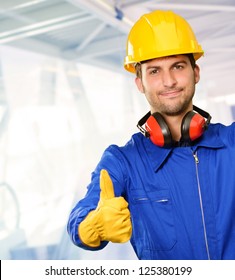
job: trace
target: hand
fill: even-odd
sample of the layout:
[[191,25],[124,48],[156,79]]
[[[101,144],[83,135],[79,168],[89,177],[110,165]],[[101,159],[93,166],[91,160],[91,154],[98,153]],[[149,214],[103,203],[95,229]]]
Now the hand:
[[126,242],[130,239],[132,231],[132,227],[130,217],[130,213],[128,209],[128,204],[123,197],[115,197],[112,181],[107,171],[103,169],[100,174],[100,197],[97,208],[89,213],[85,219],[80,223],[78,230],[80,238],[84,244],[93,247],[98,247],[101,241],[111,241],[115,243],[122,243]]

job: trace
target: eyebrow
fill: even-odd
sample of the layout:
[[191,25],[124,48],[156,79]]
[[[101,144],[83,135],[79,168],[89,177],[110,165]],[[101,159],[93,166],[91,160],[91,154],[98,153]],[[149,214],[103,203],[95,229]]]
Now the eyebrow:
[[[187,61],[185,60],[179,60],[181,61],[177,61],[171,64],[170,67],[172,67],[178,64],[187,64]],[[146,70],[153,69],[157,69],[161,68],[161,66],[155,65],[148,65],[146,68]]]

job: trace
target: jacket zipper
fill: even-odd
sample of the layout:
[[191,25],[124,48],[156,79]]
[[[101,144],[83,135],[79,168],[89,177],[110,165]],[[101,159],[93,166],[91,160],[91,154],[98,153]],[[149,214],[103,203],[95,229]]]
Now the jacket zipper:
[[199,177],[198,168],[199,160],[197,154],[197,152],[193,152],[193,156],[195,161],[196,173],[197,184],[199,197],[201,213],[202,217],[203,228],[204,232],[205,245],[206,245],[207,256],[209,260],[211,259],[210,256],[209,248],[208,244],[207,233],[205,221],[203,206],[202,196],[201,193],[201,189]]

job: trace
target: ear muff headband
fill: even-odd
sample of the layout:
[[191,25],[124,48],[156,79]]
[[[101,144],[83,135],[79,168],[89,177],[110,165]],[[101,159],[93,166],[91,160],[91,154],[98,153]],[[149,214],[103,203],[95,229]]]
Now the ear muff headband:
[[[173,141],[170,131],[163,117],[160,113],[156,113],[152,114],[149,112],[138,122],[137,126],[145,137],[149,137],[152,142],[160,147],[172,145]],[[181,128],[181,132],[182,140],[186,142],[191,142],[200,137],[207,128],[210,122],[211,118],[210,114],[194,105],[193,106],[193,111],[187,112],[182,121]],[[145,128],[142,127],[145,123]],[[194,111],[198,112],[199,114],[195,113]]]

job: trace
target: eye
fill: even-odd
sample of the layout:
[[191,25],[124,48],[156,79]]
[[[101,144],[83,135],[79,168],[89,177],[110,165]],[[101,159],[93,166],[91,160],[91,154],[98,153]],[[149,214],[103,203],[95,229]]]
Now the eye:
[[175,64],[177,65],[174,65],[173,69],[178,70],[184,69],[184,65],[180,64]]
[[151,69],[149,72],[150,75],[154,75],[158,73],[160,71],[158,69],[154,68],[155,69]]

